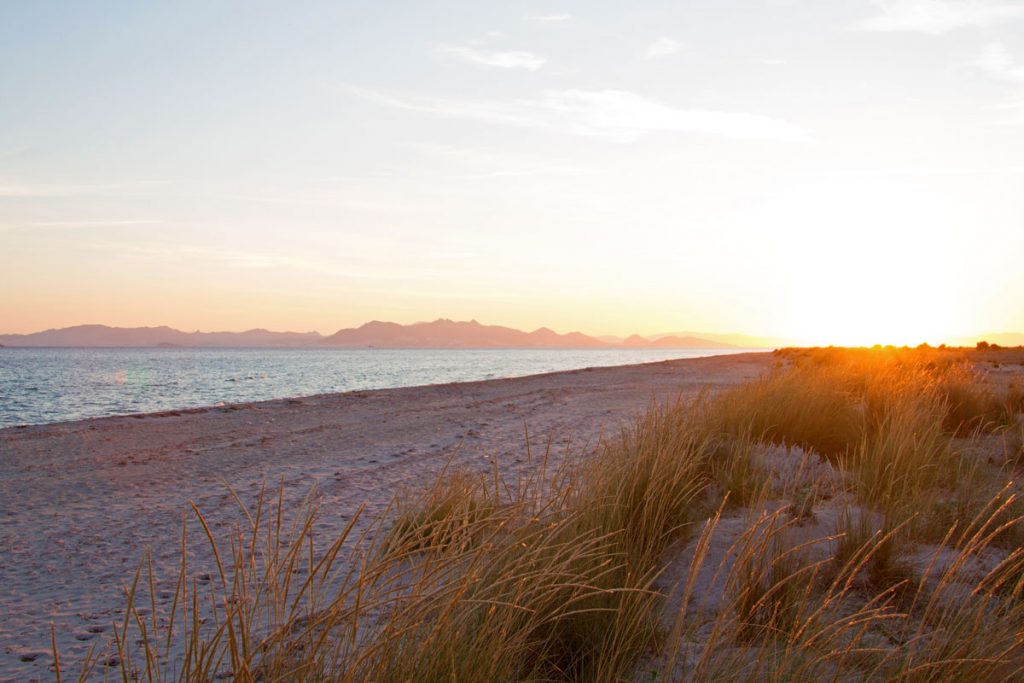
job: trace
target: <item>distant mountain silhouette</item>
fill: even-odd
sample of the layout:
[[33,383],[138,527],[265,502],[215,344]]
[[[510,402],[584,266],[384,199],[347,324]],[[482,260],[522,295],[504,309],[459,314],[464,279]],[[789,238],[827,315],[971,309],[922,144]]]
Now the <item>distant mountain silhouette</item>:
[[559,334],[547,328],[541,328],[529,333],[503,326],[481,324],[475,320],[464,322],[440,319],[435,321],[408,325],[375,321],[367,323],[357,328],[344,329],[323,339],[321,345],[348,347],[415,348],[606,348],[611,345],[578,332]]
[[0,343],[6,346],[59,347],[280,347],[309,345],[323,337],[317,332],[300,333],[286,332],[274,332],[262,329],[255,329],[243,332],[196,332],[188,333],[165,326],[155,327],[121,328],[102,325],[82,325],[72,327],[48,330],[31,334],[19,335],[0,335]]
[[621,346],[631,348],[736,348],[736,345],[690,336],[667,336],[651,339],[635,334],[621,341]]
[[692,344],[699,344],[698,348],[777,348],[789,346],[800,346],[796,341],[779,337],[765,337],[740,334],[726,334],[699,332],[684,332],[650,334],[645,337],[634,335],[630,338],[612,335],[604,335],[596,337],[609,344],[631,346],[635,343],[642,347],[661,346],[661,340],[668,339],[665,345],[679,348],[686,348]]
[[498,325],[483,325],[475,320],[467,321],[440,320],[405,325],[389,322],[373,321],[356,328],[343,329],[326,337],[317,332],[295,333],[255,329],[242,332],[185,332],[165,326],[155,327],[121,328],[102,325],[82,325],[27,334],[0,335],[0,345],[11,347],[217,347],[281,348],[336,347],[365,348],[595,348],[736,348],[732,344],[691,336],[668,336],[652,339],[634,335],[620,343],[609,342],[577,332],[561,334],[544,327],[528,332]]
[[799,346],[800,344],[793,340],[780,337],[757,336],[735,333],[727,334],[686,331],[677,331],[648,335],[649,338],[656,341],[662,339],[671,337],[680,338],[686,338],[691,337],[718,343],[737,348],[777,348],[789,346]]

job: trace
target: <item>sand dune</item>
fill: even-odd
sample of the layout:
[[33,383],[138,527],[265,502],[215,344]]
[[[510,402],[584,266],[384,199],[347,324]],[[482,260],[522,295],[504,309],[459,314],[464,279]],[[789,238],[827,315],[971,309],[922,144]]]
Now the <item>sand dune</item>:
[[[322,512],[319,532],[338,533],[362,502],[371,514],[385,511],[394,492],[428,482],[456,451],[456,464],[489,469],[494,457],[506,474],[525,467],[524,425],[537,448],[550,440],[553,456],[589,448],[652,402],[696,395],[703,387],[736,383],[763,373],[773,362],[771,354],[744,354],[639,365],[571,371],[513,379],[339,394],[0,430],[0,617],[0,681],[50,679],[50,623],[55,626],[65,672],[73,671],[90,647],[104,648],[124,601],[121,587],[129,582],[146,549],[151,547],[156,573],[164,579],[156,585],[157,602],[170,600],[178,565],[181,519],[190,499],[204,511],[215,531],[230,529],[242,515],[227,486],[251,505],[263,483],[285,486],[287,509],[295,510],[314,484]],[[196,562],[209,561],[194,533]]]

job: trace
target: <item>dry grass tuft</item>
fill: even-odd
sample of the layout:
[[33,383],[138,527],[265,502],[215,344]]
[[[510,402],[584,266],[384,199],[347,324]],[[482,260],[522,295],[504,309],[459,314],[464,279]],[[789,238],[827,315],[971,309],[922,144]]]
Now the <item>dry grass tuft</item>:
[[[447,471],[422,493],[403,496],[390,514],[355,536],[358,515],[338,539],[316,538],[313,502],[288,525],[282,501],[260,497],[242,525],[224,538],[212,532],[198,509],[182,531],[180,572],[170,613],[157,614],[152,566],[144,562],[129,589],[125,617],[114,630],[113,648],[123,680],[206,681],[225,676],[242,681],[623,681],[650,674],[653,680],[1008,680],[1024,675],[1024,507],[1012,478],[1024,457],[1023,393],[978,374],[968,353],[931,349],[817,349],[780,352],[781,367],[761,379],[685,405],[656,406],[590,456],[549,472],[545,459],[523,480]],[[187,535],[199,531],[214,555],[213,580],[203,584],[185,551]],[[690,558],[681,586],[663,586],[659,577],[681,547]],[[662,607],[668,593],[681,596],[671,628],[663,622]],[[971,455],[996,442],[1000,453],[987,458]],[[83,678],[94,674],[98,656],[88,663]]]

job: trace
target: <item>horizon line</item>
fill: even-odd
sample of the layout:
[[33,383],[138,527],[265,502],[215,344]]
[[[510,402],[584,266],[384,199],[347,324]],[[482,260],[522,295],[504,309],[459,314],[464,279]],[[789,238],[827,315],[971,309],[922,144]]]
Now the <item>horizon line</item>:
[[[375,323],[408,327],[446,322],[456,324],[473,324],[483,327],[499,327],[528,334],[547,329],[561,336],[578,334],[611,344],[620,343],[632,337],[639,337],[647,341],[655,342],[660,338],[683,335],[699,339],[703,336],[712,337],[737,337],[776,342],[767,345],[745,347],[737,344],[737,348],[841,346],[853,347],[890,346],[902,347],[922,345],[945,346],[960,346],[972,340],[974,344],[985,342],[990,338],[1024,336],[1024,332],[1011,331],[958,335],[942,335],[941,339],[923,339],[917,344],[899,344],[878,342],[874,344],[813,343],[782,335],[688,330],[669,332],[618,334],[597,334],[574,330],[567,332],[559,332],[547,325],[541,325],[531,330],[526,330],[501,324],[481,323],[478,319],[460,320],[444,317],[431,320],[422,320],[409,323],[402,323],[375,318],[351,327],[340,327],[333,332],[325,333],[318,330],[299,331],[289,330],[276,330],[266,327],[252,327],[239,330],[217,329],[205,330],[198,328],[191,331],[165,324],[124,326],[93,322],[47,328],[30,332],[0,332],[0,337],[25,337],[80,328],[103,328],[113,330],[157,330],[162,329],[188,335],[211,335],[222,334],[239,335],[257,332],[280,335],[300,335],[327,338],[342,331],[359,329]],[[724,343],[714,339],[705,339],[710,342]],[[607,342],[608,338],[613,338],[619,342]]]

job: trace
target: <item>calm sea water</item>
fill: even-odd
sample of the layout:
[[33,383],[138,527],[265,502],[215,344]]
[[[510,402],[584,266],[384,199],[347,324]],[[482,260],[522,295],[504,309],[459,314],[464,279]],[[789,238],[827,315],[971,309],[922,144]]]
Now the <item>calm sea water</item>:
[[479,350],[300,349],[136,349],[0,348],[0,427],[279,398],[364,389],[372,389],[508,377],[579,368],[649,362],[729,353],[719,350]]

